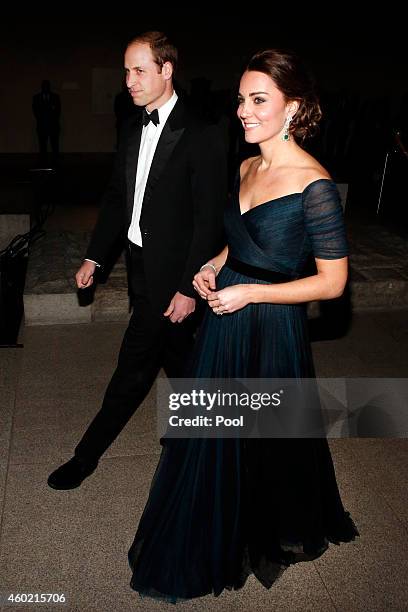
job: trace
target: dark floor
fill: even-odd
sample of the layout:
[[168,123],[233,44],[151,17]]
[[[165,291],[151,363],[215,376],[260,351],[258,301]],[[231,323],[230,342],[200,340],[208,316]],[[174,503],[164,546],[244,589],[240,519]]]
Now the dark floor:
[[[58,325],[21,328],[20,339],[24,348],[0,348],[0,600],[8,593],[65,593],[66,605],[41,605],[41,609],[86,612],[157,610],[167,606],[140,597],[129,588],[130,574],[126,554],[140,519],[161,448],[156,435],[155,389],[100,462],[98,469],[78,490],[59,492],[46,487],[47,474],[69,456],[90,419],[95,415],[115,363],[124,328],[124,323],[95,323],[87,325]],[[405,576],[408,557],[408,495],[407,491],[408,441],[402,438],[330,439],[330,445],[343,501],[359,528],[360,538],[350,544],[334,545],[318,560],[291,567],[268,592],[252,576],[241,591],[224,593],[217,599],[210,596],[180,605],[185,610],[315,612],[405,611],[408,607],[408,584]],[[50,226],[73,224],[79,230],[88,227],[102,190],[110,174],[110,156],[100,156],[92,162],[78,155],[64,158],[56,180],[43,184],[44,175],[35,173],[36,159],[2,162],[0,212],[38,211],[48,199],[58,207]],[[408,310],[356,313],[340,338],[312,342],[318,376],[324,377],[408,377]],[[375,189],[368,200],[360,197],[362,190],[354,189],[346,208],[346,221],[359,227],[374,223],[380,228],[391,228],[396,235],[406,237],[406,228],[391,214],[377,217]],[[20,610],[35,609],[29,605],[0,606],[0,609]]]
[[[91,325],[38,326],[22,330],[23,349],[0,349],[1,432],[0,437],[0,592],[64,593],[67,599],[66,607],[42,605],[41,609],[86,612],[157,610],[167,606],[138,596],[129,588],[130,572],[127,562],[127,553],[145,503],[160,451],[155,428],[155,395],[153,391],[102,460],[96,472],[77,490],[59,492],[46,487],[47,474],[69,456],[88,422],[98,409],[104,389],[114,365],[124,328],[123,324],[95,323]],[[402,611],[408,608],[408,584],[406,578],[408,555],[408,497],[407,486],[408,444],[406,439],[352,439],[330,439],[330,444],[344,506],[350,511],[360,531],[360,538],[349,544],[334,545],[318,560],[291,567],[268,592],[252,576],[241,591],[224,593],[217,599],[209,596],[180,605],[183,610],[307,611],[319,612]],[[408,351],[407,310],[388,313],[365,313],[354,316],[348,334],[340,339],[313,343],[317,372],[321,377],[406,377],[408,369]],[[35,606],[17,606],[3,609],[26,610]]]

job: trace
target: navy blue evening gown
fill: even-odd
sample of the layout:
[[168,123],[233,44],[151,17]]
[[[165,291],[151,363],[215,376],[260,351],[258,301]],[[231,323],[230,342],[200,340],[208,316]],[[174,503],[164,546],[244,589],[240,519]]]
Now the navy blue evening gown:
[[[289,564],[316,559],[333,543],[352,541],[359,534],[353,520],[344,508],[340,497],[327,438],[215,439],[162,439],[161,455],[152,482],[148,499],[128,556],[132,572],[131,587],[141,594],[172,602],[210,594],[218,595],[225,589],[241,589],[251,572],[268,589]],[[334,260],[348,255],[340,200],[336,186],[329,178],[313,181],[302,193],[293,193],[266,202],[240,215],[238,180],[225,214],[225,226],[230,256],[217,278],[217,288],[243,283],[265,283],[269,271],[275,282],[301,276],[309,256]],[[288,378],[315,377],[308,332],[305,304],[249,304],[235,313],[217,316],[208,308],[199,331],[188,376],[206,378]]]

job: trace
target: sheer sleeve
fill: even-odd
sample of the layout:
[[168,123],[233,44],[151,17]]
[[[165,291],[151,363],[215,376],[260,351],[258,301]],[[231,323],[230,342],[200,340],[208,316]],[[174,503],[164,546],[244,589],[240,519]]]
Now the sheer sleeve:
[[303,193],[303,199],[304,219],[306,231],[310,240],[314,257],[325,259],[338,259],[347,256],[349,251],[348,247],[342,208],[339,193],[334,182],[328,179],[320,179],[307,186]]

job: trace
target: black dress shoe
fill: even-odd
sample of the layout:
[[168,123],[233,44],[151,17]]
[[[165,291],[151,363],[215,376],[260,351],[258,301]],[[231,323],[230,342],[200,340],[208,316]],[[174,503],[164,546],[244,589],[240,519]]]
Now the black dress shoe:
[[69,461],[62,465],[49,475],[47,482],[50,487],[54,489],[60,489],[65,490],[79,487],[83,480],[93,473],[97,466],[98,462],[91,464],[82,464],[76,457],[72,457]]

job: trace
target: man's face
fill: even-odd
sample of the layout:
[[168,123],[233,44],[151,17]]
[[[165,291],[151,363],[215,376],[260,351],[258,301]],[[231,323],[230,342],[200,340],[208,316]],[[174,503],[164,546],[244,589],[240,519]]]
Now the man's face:
[[161,69],[155,62],[150,47],[147,43],[134,43],[127,48],[124,59],[126,76],[126,84],[136,106],[146,106],[147,110],[150,111],[161,106],[168,100],[172,93],[171,84],[171,77],[172,73],[171,64],[165,63]]

